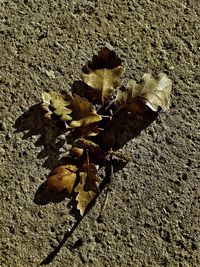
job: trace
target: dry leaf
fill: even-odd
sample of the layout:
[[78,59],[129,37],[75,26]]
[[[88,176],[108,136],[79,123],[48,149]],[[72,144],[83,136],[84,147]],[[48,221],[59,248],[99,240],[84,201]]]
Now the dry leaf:
[[111,50],[106,47],[103,47],[98,53],[98,55],[93,55],[92,59],[93,60],[88,62],[87,66],[84,67],[86,68],[82,70],[85,72],[86,71],[85,69],[89,68],[89,69],[93,70],[102,69],[112,69],[117,67],[121,65],[121,60],[114,51]]
[[66,96],[62,94],[60,94],[56,92],[48,92],[50,93],[44,92],[42,95],[42,101],[43,99],[42,108],[47,112],[44,116],[50,119],[51,119],[52,114],[54,114],[61,117],[60,118],[61,120],[66,121],[72,120],[71,116],[68,115],[71,114],[72,110],[67,107],[70,105],[70,101],[68,100],[66,100]]
[[128,82],[127,89],[123,90],[118,90],[115,102],[117,109],[125,108],[129,111],[133,112],[138,111],[140,112],[144,110],[143,103],[154,111],[158,111],[160,106],[165,112],[169,107],[170,95],[172,87],[172,83],[165,73],[160,73],[155,80],[150,74],[144,74],[140,83],[136,83],[136,82],[132,80]]
[[83,186],[83,189],[86,191],[92,191],[96,193],[98,192],[98,185],[100,181],[100,179],[97,174],[98,172],[98,165],[96,165],[92,163],[87,164],[85,163],[80,169],[80,173],[78,173],[86,178],[82,179],[86,181],[85,182]]
[[105,153],[103,149],[99,147],[99,145],[95,143],[90,140],[88,140],[84,138],[79,138],[75,141],[74,145],[79,148],[83,149],[86,153],[87,150],[89,154],[89,158],[92,159],[92,162],[98,162],[104,158],[105,157]]
[[123,68],[119,66],[111,70],[112,69],[106,69],[94,70],[96,71],[89,70],[89,73],[87,74],[83,74],[83,81],[88,85],[94,89],[101,93],[101,99],[102,103],[103,103],[107,102],[110,98],[113,92],[113,90],[117,88],[120,84],[119,78],[122,76],[123,72]]
[[86,165],[88,164],[84,164],[80,173],[79,172],[80,178],[79,184],[76,187],[74,191],[78,193],[76,197],[77,202],[77,208],[80,212],[81,216],[83,216],[86,208],[88,205],[94,198],[98,191],[98,184],[100,183],[100,179],[97,175],[98,169],[96,165],[92,164]]
[[123,67],[121,65],[120,67],[121,61],[116,55],[115,52],[110,50],[107,48],[103,48],[103,49],[99,51],[98,55],[93,56],[93,58],[92,62],[89,62],[87,66],[83,69],[84,74],[83,74],[82,78],[85,83],[96,91],[97,95],[97,99],[99,97],[102,103],[107,102],[110,98],[114,90],[120,85],[120,81],[119,79],[122,75],[124,71]]
[[70,104],[70,109],[72,110],[72,114],[71,115],[73,119],[71,123],[70,122],[70,127],[83,127],[92,124],[101,120],[102,120],[102,117],[96,113],[95,107],[85,98],[81,98],[80,96],[76,95],[75,94],[73,100]]
[[79,158],[83,155],[84,151],[82,148],[76,147],[72,147],[70,151],[70,155],[76,158]]
[[44,194],[56,194],[56,195],[64,193],[66,197],[69,197],[73,189],[76,178],[76,175],[77,167],[73,165],[63,165],[54,169],[50,176],[49,176],[47,180],[42,186],[42,190]]
[[84,150],[95,151],[99,150],[99,145],[95,143],[90,140],[88,140],[84,138],[79,138],[75,141],[74,145],[80,147],[78,148],[83,148]]

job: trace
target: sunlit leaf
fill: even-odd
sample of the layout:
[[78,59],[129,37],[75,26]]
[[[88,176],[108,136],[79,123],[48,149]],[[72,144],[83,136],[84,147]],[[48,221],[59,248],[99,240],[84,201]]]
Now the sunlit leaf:
[[81,98],[80,96],[76,95],[75,94],[73,100],[70,104],[70,109],[72,110],[72,114],[71,115],[73,119],[71,123],[70,122],[70,127],[84,127],[90,124],[92,124],[101,120],[102,120],[102,117],[99,115],[97,113],[94,106],[85,98]]
[[51,202],[58,202],[71,195],[76,180],[77,174],[76,176],[77,167],[74,165],[62,165],[54,169],[47,179],[39,188],[36,194],[35,199],[34,201],[39,204],[45,204]]
[[76,187],[74,191],[78,193],[76,197],[77,204],[77,208],[80,212],[81,216],[83,216],[86,208],[87,208],[88,204],[93,200],[98,191],[98,186],[100,182],[100,178],[97,175],[98,169],[96,165],[92,164],[86,165],[88,164],[84,164],[84,165],[81,172],[79,173],[80,179],[79,183]]
[[42,104],[43,109],[47,112],[44,116],[50,119],[51,119],[52,115],[53,114],[54,114],[60,117],[60,119],[64,121],[68,121],[72,119],[69,115],[72,112],[70,108],[69,110],[70,101],[68,100],[66,100],[66,96],[53,91],[48,93],[46,92],[43,93],[42,96],[43,103]]
[[107,102],[110,98],[114,90],[120,85],[120,80],[118,79],[122,76],[123,72],[123,68],[122,67],[118,67],[111,70],[110,69],[106,69],[94,70],[96,71],[89,70],[89,73],[87,74],[83,74],[83,81],[91,87],[101,93],[101,99],[102,103]]
[[100,102],[104,103],[108,101],[112,95],[113,91],[120,85],[120,78],[123,74],[124,70],[122,66],[120,66],[121,62],[121,61],[117,56],[115,52],[110,50],[107,48],[103,48],[103,49],[99,51],[98,55],[93,56],[93,60],[90,62],[88,64],[83,70],[83,74],[82,78],[85,83],[89,86],[95,90],[96,90],[97,98],[100,98]]
[[136,81],[130,80],[126,89],[118,90],[115,102],[117,109],[124,108],[132,112],[136,111],[142,112],[144,109],[144,104],[154,111],[158,111],[160,106],[165,112],[169,107],[171,88],[172,90],[172,83],[165,73],[160,73],[157,78],[153,78],[150,74],[144,74],[140,83],[136,83]]

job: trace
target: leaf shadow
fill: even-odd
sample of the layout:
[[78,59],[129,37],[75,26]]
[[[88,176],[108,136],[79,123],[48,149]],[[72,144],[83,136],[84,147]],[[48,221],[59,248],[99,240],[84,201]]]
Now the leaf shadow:
[[66,129],[64,123],[56,120],[54,121],[49,120],[44,117],[44,112],[41,108],[39,103],[29,108],[29,110],[25,112],[17,118],[13,126],[16,130],[15,129],[15,133],[24,132],[22,139],[27,139],[34,136],[39,136],[35,144],[36,147],[42,147],[42,149],[37,156],[38,159],[45,159],[43,166],[51,170],[52,168],[59,164],[60,164],[61,160],[59,158],[60,150],[66,142],[73,142],[71,139],[71,135],[66,135],[66,138],[59,140],[59,136],[66,134]]
[[[112,128],[115,134],[111,138],[116,141],[113,143],[113,147],[116,149],[120,148],[128,141],[139,135],[141,131],[147,127],[157,118],[158,114],[149,110],[142,115],[143,116],[136,115],[133,117],[126,118],[129,122],[128,129],[128,133],[124,133],[125,124],[127,130],[127,126],[124,122],[124,113],[122,116],[114,118]],[[47,256],[39,265],[46,265],[50,264],[60,251],[64,245],[71,236],[82,221],[95,204],[98,198],[106,187],[110,182],[109,176],[110,178],[111,169],[109,165],[109,162],[105,160],[105,161],[101,162],[100,167],[105,167],[105,177],[102,181],[99,187],[99,192],[91,202],[86,209],[84,216],[80,216],[78,211],[75,208],[75,197],[73,196],[68,203],[68,207],[72,208],[70,212],[75,218],[76,220],[74,224],[70,230],[66,232],[59,244],[54,250],[50,252]],[[110,129],[108,128],[104,134],[98,136],[96,140],[99,144],[106,146],[110,146],[110,142],[109,137]],[[112,159],[113,169],[113,173],[117,172],[125,166],[126,162],[118,158]],[[97,220],[100,224],[102,222],[102,218],[101,213]]]
[[[70,134],[66,135],[66,139],[57,140],[60,135],[66,134],[66,129],[63,124],[56,121],[49,121],[44,118],[44,113],[39,104],[33,106],[16,120],[14,126],[16,130],[15,132],[25,132],[23,138],[24,139],[39,135],[39,139],[35,142],[35,146],[39,147],[43,147],[42,151],[36,156],[40,159],[45,159],[43,166],[51,169],[66,162],[66,158],[59,158],[60,153],[60,149],[66,142],[72,144],[76,137],[74,137]],[[156,113],[147,108],[143,114],[128,114],[124,111],[122,111],[113,116],[112,122],[108,120],[102,121],[102,126],[105,130],[92,139],[95,142],[108,151],[112,148],[114,150],[121,148],[130,140],[136,137],[156,119],[159,113]],[[41,263],[40,265],[47,265],[54,259],[68,239],[73,233],[91,209],[95,204],[97,199],[105,188],[108,183],[106,179],[102,179],[99,189],[99,192],[88,206],[83,217],[79,215],[79,213],[72,208],[71,211],[76,220],[70,231],[67,231],[57,247],[51,252],[47,256]],[[66,192],[64,191],[58,195],[49,194],[44,196],[42,188],[44,183],[39,186],[34,198],[34,202],[39,205],[45,205],[51,202],[56,203],[66,199]],[[119,158],[113,158],[113,172],[115,173],[124,167],[126,163]],[[84,88],[80,86],[83,82],[75,82],[72,87],[73,92],[80,93],[75,89]],[[68,204],[74,207],[75,198],[72,196]],[[101,161],[100,167],[105,167],[105,161]],[[108,108],[112,107],[112,102]],[[85,90],[87,91],[87,87],[86,85]]]
[[108,121],[106,127],[104,124],[105,129],[102,134],[99,134],[96,138],[96,142],[102,146],[106,148],[107,146],[108,148],[112,147],[112,149],[116,151],[119,149],[123,148],[124,145],[129,141],[140,135],[140,133],[153,123],[153,121],[155,121],[159,114],[159,112],[153,112],[150,108],[146,107],[145,108],[145,112],[141,114],[137,113],[133,114],[123,110],[121,112],[117,113],[113,116],[112,122]]

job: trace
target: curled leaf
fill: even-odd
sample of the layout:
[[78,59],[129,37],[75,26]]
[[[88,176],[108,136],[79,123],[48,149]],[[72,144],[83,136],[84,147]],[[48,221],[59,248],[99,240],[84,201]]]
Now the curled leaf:
[[76,128],[77,127],[83,127],[92,124],[101,120],[102,120],[102,117],[99,115],[97,113],[94,106],[85,98],[81,98],[80,96],[76,95],[75,94],[73,100],[70,104],[70,109],[72,110],[72,114],[71,115],[73,119],[71,123],[70,122],[70,127]]
[[98,186],[100,182],[100,178],[97,175],[98,169],[96,165],[92,164],[86,165],[88,164],[84,164],[80,173],[79,174],[80,178],[80,182],[79,183],[76,187],[74,191],[78,193],[76,197],[77,202],[77,208],[80,212],[81,216],[83,216],[86,208],[87,208],[88,204],[93,200],[98,191]]
[[99,51],[98,55],[93,56],[93,58],[92,62],[89,62],[87,66],[83,69],[83,74],[82,78],[85,83],[96,91],[97,97],[102,103],[107,102],[110,98],[114,90],[120,85],[120,81],[119,79],[122,75],[124,71],[123,67],[121,65],[120,67],[121,61],[117,56],[114,51],[112,51],[107,48],[103,48],[103,49]]
[[136,83],[136,81],[130,80],[126,89],[118,90],[115,102],[117,109],[126,108],[127,110],[132,112],[137,111],[141,112],[145,110],[144,109],[143,103],[155,112],[159,110],[159,107],[166,111],[169,107],[170,96],[172,85],[171,81],[165,73],[160,73],[155,79],[149,74],[144,74],[140,83]]
[[57,202],[65,198],[70,196],[72,192],[76,179],[76,175],[77,167],[74,165],[62,165],[56,168],[55,168],[48,178],[39,188],[35,198],[35,202],[37,203],[44,204],[47,202]]
[[72,111],[67,107],[70,105],[70,101],[65,98],[67,98],[65,95],[57,93],[58,92],[48,92],[50,93],[44,92],[42,95],[42,101],[43,99],[42,108],[47,112],[44,116],[50,119],[51,119],[52,115],[54,114],[60,117],[60,119],[64,121],[68,121],[72,119],[69,115]]

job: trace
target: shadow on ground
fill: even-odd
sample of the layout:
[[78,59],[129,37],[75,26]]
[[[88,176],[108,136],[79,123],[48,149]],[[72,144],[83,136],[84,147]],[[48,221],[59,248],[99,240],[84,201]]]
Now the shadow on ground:
[[[58,120],[49,120],[44,117],[44,112],[39,104],[32,106],[32,107],[18,118],[17,119],[14,125],[16,132],[25,132],[23,140],[39,134],[39,137],[35,144],[36,146],[43,147],[42,151],[36,156],[40,159],[47,158],[42,166],[52,169],[54,167],[64,164],[69,164],[70,157],[60,159],[60,149],[66,142],[72,146],[77,137],[73,135],[73,130],[66,129],[65,125],[57,119]],[[124,111],[118,113],[112,117],[112,121],[107,120],[100,122],[100,127],[104,129],[101,133],[91,140],[96,143],[107,152],[111,149],[116,151],[120,148],[122,148],[125,143],[139,135],[141,131],[148,127],[157,117],[159,113],[152,112],[147,106],[145,112],[141,114],[128,114]],[[103,169],[102,181],[100,185],[98,194],[96,196],[88,206],[83,217],[81,217],[75,208],[75,194],[73,193],[70,197],[69,205],[72,213],[76,220],[70,231],[66,232],[62,240],[59,244],[41,263],[41,265],[49,264],[56,256],[64,244],[73,233],[91,208],[95,205],[96,200],[109,183],[112,173],[116,172],[124,167],[127,161],[123,159],[127,156],[114,154],[111,161],[107,153],[107,158],[103,159],[100,164],[100,169]],[[67,195],[65,191],[61,192],[57,195],[51,192],[44,192],[43,189],[45,182],[40,185],[35,195],[34,202],[39,205],[45,205],[51,202],[57,203],[65,199]],[[75,82],[72,88],[73,92],[77,93],[81,82]],[[66,138],[59,140],[59,136],[64,135]],[[112,103],[107,108],[107,109],[112,108]]]

